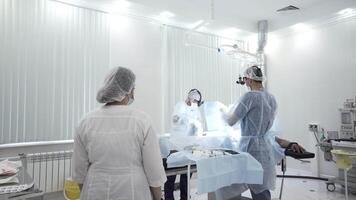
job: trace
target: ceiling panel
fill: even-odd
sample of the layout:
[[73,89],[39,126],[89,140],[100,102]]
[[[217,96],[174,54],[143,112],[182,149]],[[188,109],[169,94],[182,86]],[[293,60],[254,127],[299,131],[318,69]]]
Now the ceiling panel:
[[[356,0],[214,0],[214,12],[215,20],[210,23],[210,28],[219,27],[233,27],[251,32],[257,32],[256,24],[258,20],[265,19],[269,21],[270,32],[280,29],[299,23],[314,20],[318,18],[324,18],[327,16],[331,16],[342,9],[352,7],[356,7]],[[170,23],[182,25],[190,25],[199,20],[209,20],[211,15],[211,0],[127,0],[131,3],[129,11],[138,15],[142,15],[154,18],[164,11],[169,11],[175,14]],[[113,5],[118,4],[124,0],[81,0],[87,2],[99,5]],[[275,11],[289,5],[293,5],[299,7],[300,11],[290,11],[282,13],[278,13]]]

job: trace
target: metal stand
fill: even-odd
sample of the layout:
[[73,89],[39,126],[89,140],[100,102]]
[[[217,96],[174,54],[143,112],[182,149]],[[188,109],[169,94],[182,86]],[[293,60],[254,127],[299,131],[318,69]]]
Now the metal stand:
[[348,200],[348,188],[347,177],[347,173],[349,169],[344,169],[344,175],[345,179],[344,177],[345,181],[345,199]]
[[189,200],[190,198],[190,174],[191,168],[191,164],[189,161],[187,172],[187,199]]
[[284,184],[284,178],[286,170],[286,158],[284,158],[283,160],[282,158],[281,165],[281,169],[283,173],[283,175],[281,183],[281,187],[279,197],[279,198],[277,199],[282,200],[282,196]]

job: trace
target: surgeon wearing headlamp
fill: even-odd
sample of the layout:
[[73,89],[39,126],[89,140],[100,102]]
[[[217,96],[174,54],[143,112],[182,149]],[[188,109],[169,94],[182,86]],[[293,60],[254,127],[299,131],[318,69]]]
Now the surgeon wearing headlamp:
[[[245,84],[251,90],[245,94],[232,112],[223,114],[225,120],[231,127],[238,122],[241,122],[241,137],[239,147],[240,151],[247,152],[260,162],[264,171],[263,180],[263,184],[257,185],[259,184],[248,185],[253,199],[256,200],[270,200],[271,198],[270,190],[274,189],[276,177],[275,164],[273,156],[273,148],[271,143],[267,136],[267,133],[272,126],[275,116],[277,108],[277,104],[274,96],[265,90],[262,83],[264,79],[261,69],[257,66],[251,66],[244,71],[243,81],[237,81],[238,84]],[[276,137],[275,140],[281,147],[289,147],[297,152],[301,153],[305,150],[296,143],[290,143],[289,141]]]

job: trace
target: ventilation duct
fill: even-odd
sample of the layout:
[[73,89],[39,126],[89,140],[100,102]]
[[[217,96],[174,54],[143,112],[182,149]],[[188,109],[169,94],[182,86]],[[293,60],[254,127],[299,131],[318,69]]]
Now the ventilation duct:
[[268,21],[266,20],[261,20],[259,21],[258,22],[258,46],[257,53],[262,54],[264,52],[264,48],[267,42],[268,26]]
[[290,11],[299,10],[299,8],[295,6],[291,5],[288,6],[277,10],[277,12],[281,12]]

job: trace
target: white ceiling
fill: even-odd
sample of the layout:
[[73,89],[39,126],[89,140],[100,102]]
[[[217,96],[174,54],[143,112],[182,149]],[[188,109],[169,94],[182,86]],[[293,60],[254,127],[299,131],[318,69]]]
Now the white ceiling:
[[[295,24],[296,23],[310,20],[317,17],[331,14],[345,8],[352,6],[356,6],[356,0],[214,0],[215,10],[215,23],[234,27],[254,32],[256,31],[256,24],[258,20],[265,19],[269,21],[271,31]],[[210,5],[210,0],[138,0],[130,0],[133,2],[141,4],[150,7],[157,8],[161,10],[167,10],[176,13],[177,17],[182,16],[188,17],[193,20],[205,19],[209,19]],[[289,5],[294,5],[300,8],[300,11],[292,12],[288,12],[284,14],[277,13],[276,10],[287,6]]]
[[[258,20],[268,20],[269,24],[269,31],[274,31],[288,27],[295,24],[318,20],[322,19],[333,18],[335,14],[341,10],[348,8],[356,8],[356,0],[214,0],[214,21],[205,27],[205,31],[216,33],[223,30],[228,30],[237,32],[256,33],[258,29],[256,25]],[[202,20],[209,20],[211,16],[211,0],[127,0],[128,3],[122,2],[125,0],[79,0],[94,7],[107,9],[108,7],[113,13],[116,9],[122,12],[124,6],[130,15],[131,14],[158,20],[162,20],[159,16],[161,12],[166,11],[172,12],[176,15],[167,19],[162,19],[164,23],[188,28],[192,28],[197,21]],[[289,11],[282,13],[278,13],[275,11],[289,5],[293,5],[300,8],[300,11]],[[65,0],[68,2],[73,0]]]

